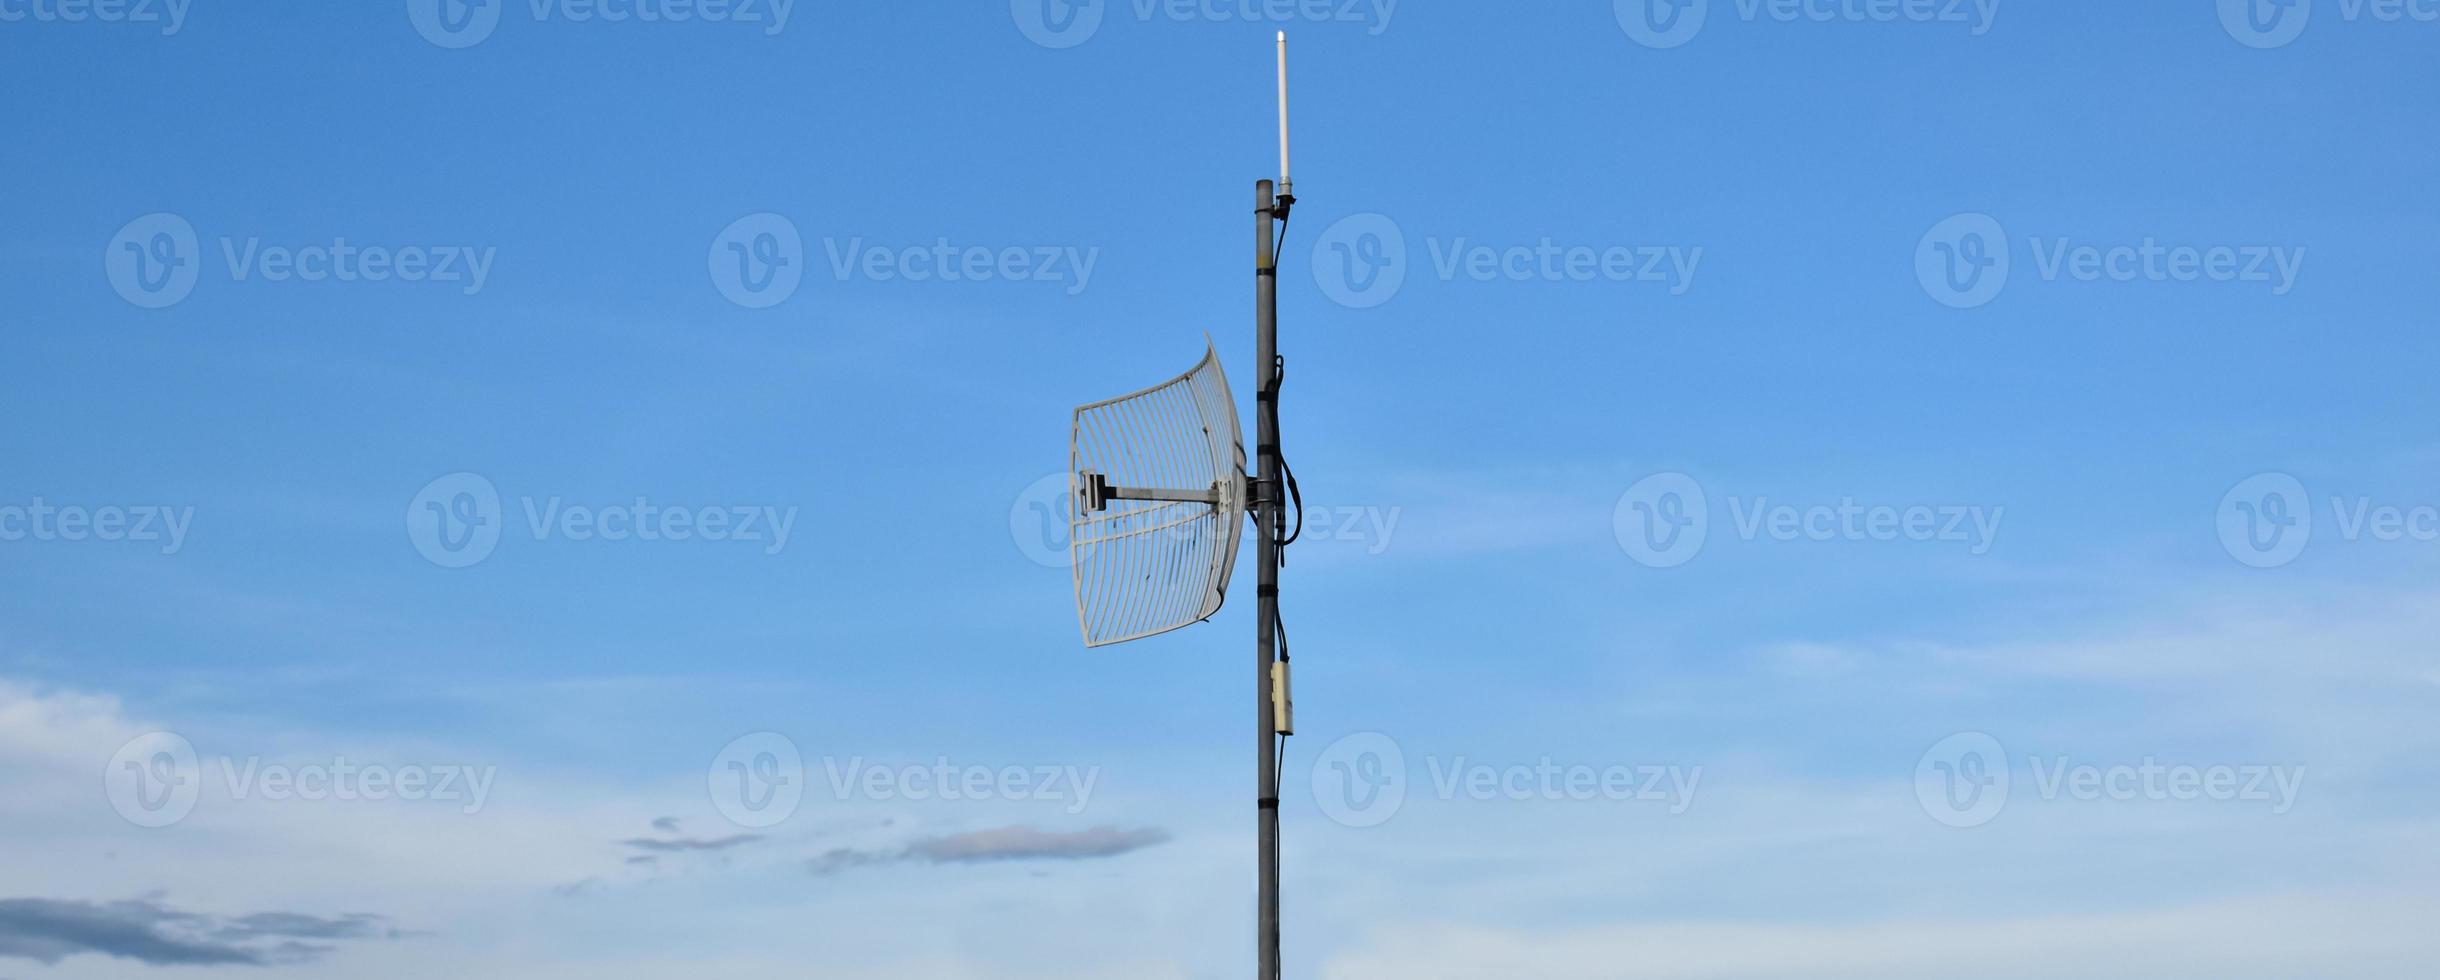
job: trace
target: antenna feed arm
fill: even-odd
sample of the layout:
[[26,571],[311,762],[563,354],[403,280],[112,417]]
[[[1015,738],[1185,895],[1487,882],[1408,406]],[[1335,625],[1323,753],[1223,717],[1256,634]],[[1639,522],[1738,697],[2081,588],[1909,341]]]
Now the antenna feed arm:
[[1225,500],[1221,486],[1217,485],[1204,489],[1124,487],[1111,484],[1106,476],[1089,470],[1079,474],[1075,490],[1081,495],[1084,512],[1091,513],[1106,510],[1113,501],[1147,501],[1177,503],[1197,503],[1217,506]]

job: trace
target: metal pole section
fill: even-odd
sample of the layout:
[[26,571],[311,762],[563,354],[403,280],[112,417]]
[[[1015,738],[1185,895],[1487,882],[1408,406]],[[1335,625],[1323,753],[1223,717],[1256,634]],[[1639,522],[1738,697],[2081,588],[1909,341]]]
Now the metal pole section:
[[1256,507],[1258,584],[1257,698],[1259,899],[1258,922],[1258,980],[1274,980],[1280,975],[1279,870],[1278,836],[1279,778],[1272,680],[1276,651],[1278,534],[1281,511],[1279,440],[1275,416],[1278,376],[1276,355],[1277,261],[1274,231],[1277,205],[1273,182],[1265,179],[1257,184],[1257,229],[1256,376],[1258,380],[1257,422],[1259,495]]

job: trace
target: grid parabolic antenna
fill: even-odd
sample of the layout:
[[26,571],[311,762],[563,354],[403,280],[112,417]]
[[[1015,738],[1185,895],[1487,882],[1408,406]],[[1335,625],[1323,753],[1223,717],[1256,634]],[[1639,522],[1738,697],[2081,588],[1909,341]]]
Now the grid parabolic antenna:
[[1072,432],[1070,553],[1081,628],[1087,647],[1109,646],[1170,631],[1204,620],[1221,609],[1235,559],[1246,502],[1246,458],[1232,395],[1218,356],[1210,348],[1197,367],[1166,383],[1127,396],[1077,408]]

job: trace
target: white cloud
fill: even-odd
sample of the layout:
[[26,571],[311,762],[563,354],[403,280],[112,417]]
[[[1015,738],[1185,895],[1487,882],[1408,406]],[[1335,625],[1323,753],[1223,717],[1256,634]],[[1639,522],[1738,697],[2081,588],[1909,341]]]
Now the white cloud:
[[2440,958],[2440,939],[2427,926],[2440,912],[2434,895],[2289,895],[2134,913],[2031,916],[1991,920],[1914,918],[1821,925],[1729,921],[1657,921],[1578,929],[1500,930],[1449,922],[1396,926],[1374,930],[1352,948],[1329,958],[1322,974],[1330,980],[1512,980],[1521,976],[1545,980],[1949,980],[1961,977],[2013,980],[2208,977],[2218,980],[2282,980],[2303,975],[2334,980],[2418,977]]
[[[1296,964],[1326,964],[1329,977],[1750,978],[2405,976],[2440,953],[2404,922],[2440,911],[2440,830],[2410,804],[2428,791],[2360,778],[2410,761],[2431,743],[2427,596],[2353,596],[2347,602],[2215,603],[2116,628],[2071,627],[2010,644],[1768,646],[1721,677],[1671,678],[1678,711],[1589,734],[1629,761],[1704,764],[1703,793],[1685,816],[1583,803],[1413,800],[1393,824],[1361,832],[1313,816],[1292,749],[1288,845]],[[823,800],[749,847],[710,813],[699,770],[624,784],[535,767],[497,746],[354,738],[261,724],[243,732],[133,714],[115,698],[0,683],[0,831],[9,841],[3,897],[109,902],[165,891],[173,906],[225,919],[264,909],[373,914],[430,937],[337,951],[305,973],[373,978],[464,974],[602,978],[799,972],[810,962],[839,977],[1184,977],[1243,954],[1248,913],[1243,812],[1145,797],[1095,820],[1174,826],[1177,840],[1112,862],[977,862],[819,878],[805,864],[838,847],[899,853],[911,841],[1038,820],[1041,816]],[[1909,782],[1916,755],[1961,718],[1987,720],[2015,752],[2070,751],[2091,762],[2234,743],[2191,740],[2178,728],[2200,718],[2245,736],[2235,748],[2276,758],[2173,758],[2191,763],[2301,760],[2315,766],[2302,807],[2282,816],[2244,807],[2017,799],[1993,825],[1959,832],[1925,815]],[[101,764],[132,736],[160,727],[182,731],[203,751],[499,764],[499,788],[486,808],[239,803],[210,797],[178,827],[145,831],[118,819],[101,790]],[[110,962],[72,956],[44,979],[113,975]],[[673,843],[654,865],[627,865],[633,839]],[[1660,760],[1644,737],[1713,725],[1701,741],[1676,736]],[[1456,728],[1421,748],[1468,749]]]
[[[34,899],[45,908],[149,900],[214,921],[240,921],[267,908],[328,917],[369,912],[411,936],[373,948],[337,948],[310,964],[270,957],[247,973],[381,978],[462,975],[605,978],[800,974],[812,962],[834,977],[1182,977],[1208,913],[1146,905],[1141,882],[1099,874],[1042,881],[1037,864],[956,866],[908,883],[875,876],[844,884],[805,874],[805,861],[858,836],[923,834],[921,822],[868,803],[825,803],[758,840],[719,832],[699,771],[675,772],[641,787],[580,779],[527,764],[497,748],[435,740],[380,740],[265,725],[236,728],[131,715],[118,698],[0,683],[0,837],[10,842],[0,862],[0,899]],[[228,798],[211,758],[223,752],[287,759],[486,762],[501,768],[494,798],[475,815],[450,805]],[[104,789],[105,762],[133,737],[155,730],[178,730],[205,756],[204,795],[190,816],[169,828],[142,829],[118,817]],[[677,813],[699,831],[650,867],[627,865],[638,831]],[[35,974],[50,980],[125,976],[126,961],[74,954]],[[1201,848],[1162,848],[1194,875],[1222,876]],[[1059,938],[1058,921],[1125,922],[1124,931]],[[942,909],[975,909],[960,922],[939,923]],[[1043,968],[1011,968],[1010,955]]]

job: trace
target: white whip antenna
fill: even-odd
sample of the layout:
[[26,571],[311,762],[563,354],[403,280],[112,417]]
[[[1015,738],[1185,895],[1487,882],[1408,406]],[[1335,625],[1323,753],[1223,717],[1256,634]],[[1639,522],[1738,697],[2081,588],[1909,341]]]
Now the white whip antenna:
[[1282,196],[1293,196],[1292,172],[1290,166],[1289,86],[1288,61],[1288,41],[1285,31],[1278,33],[1278,87],[1281,185],[1280,192]]

